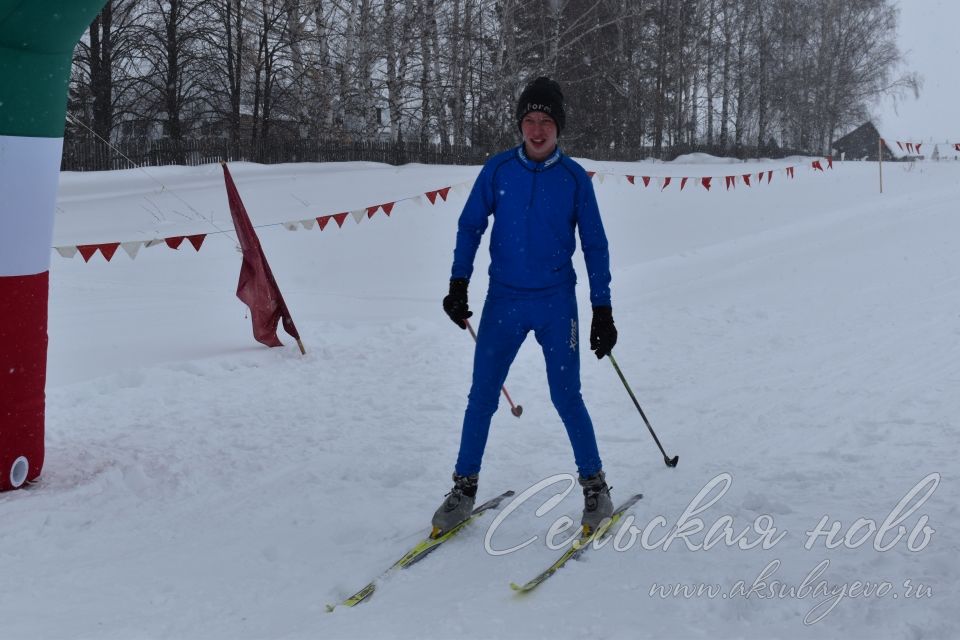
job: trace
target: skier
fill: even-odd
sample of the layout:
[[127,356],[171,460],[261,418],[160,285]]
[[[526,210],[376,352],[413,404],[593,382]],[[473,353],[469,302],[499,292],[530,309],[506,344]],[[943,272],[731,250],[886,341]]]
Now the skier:
[[573,449],[585,500],[581,524],[587,534],[612,514],[613,508],[591,421],[581,395],[578,316],[575,292],[576,276],[572,263],[577,229],[586,264],[593,312],[589,345],[599,359],[610,353],[618,338],[611,311],[608,245],[590,178],[581,166],[562,153],[556,142],[565,125],[564,97],[558,82],[539,76],[525,87],[516,106],[516,120],[523,140],[521,145],[492,157],[481,170],[459,219],[449,291],[442,306],[453,322],[464,330],[470,316],[467,291],[474,259],[491,214],[494,218],[490,247],[489,287],[478,331],[472,379],[451,490],[432,519],[434,537],[467,519],[474,507],[480,467],[490,425],[509,368],[528,332],[532,330],[543,351],[552,401],[565,427]]

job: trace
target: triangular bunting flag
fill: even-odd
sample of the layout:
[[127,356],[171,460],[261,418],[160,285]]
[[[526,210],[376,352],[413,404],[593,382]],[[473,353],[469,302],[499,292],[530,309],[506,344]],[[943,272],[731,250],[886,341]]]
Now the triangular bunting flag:
[[283,227],[289,231],[298,231],[300,228],[299,222],[295,221],[289,221],[281,223]]
[[105,258],[108,263],[111,260],[117,249],[118,249],[120,245],[119,241],[114,243],[108,243],[99,245],[99,249],[101,253]]
[[763,182],[764,177],[765,173],[763,172],[758,172],[757,177],[757,183],[760,184]]
[[312,230],[312,229],[316,223],[315,217],[310,219],[306,219],[300,221],[301,226],[306,230]]
[[177,236],[175,237],[169,237],[164,239],[167,245],[171,248],[177,250],[182,243],[185,238],[184,236]]
[[[365,216],[372,216],[369,209],[358,209],[350,213],[358,224],[363,220]],[[374,212],[379,207],[372,207]]]
[[711,187],[711,185],[712,177],[702,177],[701,179],[701,183],[704,188],[709,191]]
[[338,227],[342,227],[346,218],[349,214],[346,212],[336,214],[332,216],[337,223]]
[[907,142],[906,145],[907,150],[909,153],[913,153],[913,144],[909,142]]
[[954,147],[956,151],[960,151],[960,143],[958,143],[954,145]]
[[594,171],[587,171],[588,178],[592,179],[596,172]]
[[89,262],[91,258],[97,251],[99,245],[78,245],[77,249],[83,258],[85,262]]
[[438,194],[442,200],[446,201],[449,194],[452,188],[448,186],[437,191]]
[[651,180],[652,179],[648,176],[644,176],[641,178],[643,183],[644,187],[648,187]]
[[631,184],[635,184],[635,176],[631,175],[627,175],[626,177],[627,181]]
[[794,178],[794,167],[787,167],[786,170],[787,175],[791,178]]
[[744,174],[742,177],[744,184],[749,187],[751,186],[751,175],[749,174]]
[[919,154],[920,154],[922,143],[917,143],[915,146],[916,153]]
[[824,171],[820,161],[818,159],[817,161],[813,161],[811,167],[815,170]]
[[77,253],[77,246],[66,246],[64,247],[55,247],[56,251],[64,258],[73,258]]
[[728,191],[732,185],[735,189],[736,180],[736,176],[725,176],[725,187]]
[[767,173],[767,181],[769,185],[772,181],[773,173],[775,173],[771,170],[770,169]]
[[[380,207],[379,205],[375,205],[377,206],[368,207],[366,210],[366,214],[368,218],[372,218]],[[358,224],[361,220],[357,220]],[[353,215],[356,215],[355,211]]]
[[827,156],[826,159],[828,163],[828,169],[832,169],[833,167],[833,160],[832,156]]
[[[903,144],[899,141],[897,141],[897,144],[901,151],[905,150],[904,149]],[[881,140],[881,144],[883,141],[884,140]]]
[[661,191],[665,190],[670,184],[672,179],[671,177],[664,177],[663,179],[662,177],[661,187]]
[[326,227],[330,220],[332,216],[327,215],[327,216],[316,217],[316,221],[321,231]]
[[681,192],[684,188],[688,180],[688,178],[686,176],[681,179],[680,190]]
[[186,237],[187,239],[198,253],[206,237],[206,234],[197,234]]
[[128,242],[121,243],[121,246],[131,259],[135,259],[141,247],[144,246],[144,243],[140,241],[134,241]]
[[[388,217],[389,217],[396,202],[391,202],[380,205],[381,208]],[[441,193],[441,197],[446,201],[446,197],[444,193]],[[450,189],[448,188],[440,190],[440,192],[448,191]]]
[[439,193],[439,191],[429,191],[431,192],[427,192],[423,195],[425,195],[429,201],[431,205],[434,205],[437,197]]

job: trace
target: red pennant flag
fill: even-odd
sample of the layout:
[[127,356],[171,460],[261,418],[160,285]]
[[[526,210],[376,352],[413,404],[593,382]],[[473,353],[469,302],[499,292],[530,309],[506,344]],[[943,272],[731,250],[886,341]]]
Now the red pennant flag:
[[833,167],[833,160],[832,156],[828,156],[826,157],[828,164],[828,169],[832,169]]
[[665,177],[664,180],[661,190],[663,190],[667,188],[670,184],[672,179],[671,177]]
[[164,239],[167,245],[171,248],[176,250],[181,245],[185,238],[184,236],[176,236],[174,237],[169,237]]
[[775,173],[771,170],[767,172],[767,181],[769,185],[772,181],[773,173]]
[[594,171],[588,171],[586,172],[589,178],[592,179],[596,172]]
[[701,183],[704,188],[709,191],[711,187],[711,185],[712,177],[705,177],[701,178]]
[[635,176],[631,175],[627,175],[626,177],[629,183],[631,184],[635,184]]
[[906,145],[907,151],[911,153],[913,153],[913,144],[909,142],[907,142]]
[[960,143],[954,144],[955,150],[960,151]]
[[651,179],[649,176],[642,176],[642,181],[644,185],[644,187],[648,187]]
[[78,245],[77,248],[79,252],[83,258],[85,262],[89,262],[92,256],[97,252],[99,245]]
[[[395,203],[391,202],[380,205],[380,207],[389,218],[392,211],[393,207]],[[445,199],[446,199],[445,195],[440,195]]]
[[919,154],[920,154],[922,143],[917,143],[915,146],[916,153]]
[[794,178],[794,167],[787,167],[786,171],[788,176],[791,178]]
[[367,213],[368,219],[373,217],[373,216],[380,207],[379,205],[375,205],[377,206],[368,207],[366,211]]
[[198,253],[205,239],[206,234],[198,234],[196,235],[192,235],[187,237],[187,239],[195,249]]
[[681,192],[684,188],[688,180],[688,178],[687,177],[683,177],[681,180],[680,188]]
[[[905,151],[904,150],[903,144],[899,141],[897,141],[897,144],[901,151]],[[881,138],[881,143],[882,145],[883,141]]]
[[342,227],[343,224],[346,218],[349,214],[349,212],[345,212],[337,214],[332,216],[337,223],[338,227]]
[[751,175],[749,174],[743,174],[742,178],[746,186],[751,186]]
[[813,161],[811,167],[815,170],[824,171],[820,161],[818,159],[817,161]]
[[758,184],[762,183],[763,182],[764,174],[765,176],[764,172],[759,172],[757,175],[757,180]]
[[735,188],[735,184],[736,180],[735,176],[726,176],[725,179],[725,185],[727,190],[729,190],[733,185]]
[[269,347],[282,346],[277,334],[278,321],[282,319],[284,330],[292,337],[296,339],[302,352],[304,352],[300,337],[264,254],[258,238],[227,167],[226,163],[222,163],[231,215],[243,256],[236,296],[249,307],[252,321],[254,337],[259,342]]
[[[443,188],[438,191],[438,195],[446,202],[451,187],[447,187]],[[388,205],[383,205],[384,209],[389,216],[389,211],[387,208]],[[390,203],[389,206],[392,210],[393,203]]]
[[434,205],[437,197],[439,193],[439,191],[429,191],[431,192],[426,192],[425,194],[429,201],[431,205]]
[[326,216],[317,217],[316,220],[321,231],[326,227],[332,217],[332,216],[328,215]]
[[106,260],[108,262],[109,262],[119,247],[121,243],[117,242],[115,243],[110,243],[98,245],[99,250]]

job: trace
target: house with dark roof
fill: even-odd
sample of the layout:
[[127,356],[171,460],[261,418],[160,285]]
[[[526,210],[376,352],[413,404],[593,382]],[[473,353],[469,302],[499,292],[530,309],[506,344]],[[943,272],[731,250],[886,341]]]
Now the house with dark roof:
[[832,146],[834,158],[852,160],[865,160],[876,161],[881,150],[885,161],[906,159],[904,155],[890,146],[895,142],[882,139],[880,132],[869,120],[851,132],[836,140]]

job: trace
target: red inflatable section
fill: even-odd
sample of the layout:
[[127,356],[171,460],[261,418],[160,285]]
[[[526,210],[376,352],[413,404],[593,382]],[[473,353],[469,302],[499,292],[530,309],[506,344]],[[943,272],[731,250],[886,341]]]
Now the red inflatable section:
[[48,272],[26,276],[0,277],[0,491],[16,488],[39,477],[44,462],[44,431],[48,306]]

